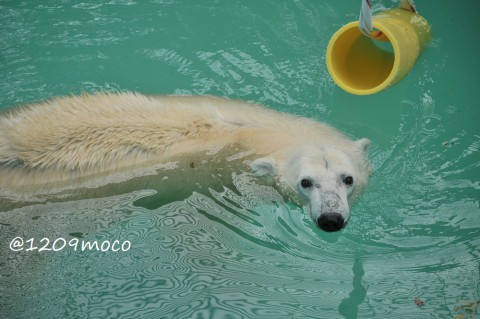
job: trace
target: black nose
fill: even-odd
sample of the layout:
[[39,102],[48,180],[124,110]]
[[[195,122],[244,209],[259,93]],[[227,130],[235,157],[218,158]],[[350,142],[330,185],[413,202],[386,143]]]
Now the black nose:
[[340,214],[336,213],[326,213],[322,215],[317,219],[317,223],[318,227],[327,232],[332,232],[337,231],[341,229],[345,226],[345,223],[343,218]]

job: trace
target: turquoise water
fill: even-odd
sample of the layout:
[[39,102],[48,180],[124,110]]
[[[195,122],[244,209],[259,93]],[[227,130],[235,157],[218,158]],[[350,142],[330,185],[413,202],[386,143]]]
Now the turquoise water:
[[[369,187],[354,209],[348,227],[339,233],[327,234],[315,228],[303,208],[291,203],[275,189],[245,172],[235,172],[225,184],[186,186],[189,191],[160,197],[150,179],[141,186],[111,196],[78,198],[73,191],[62,199],[27,203],[13,210],[4,198],[0,202],[0,318],[456,318],[470,318],[480,295],[480,144],[478,72],[480,68],[478,4],[452,6],[452,2],[417,3],[418,9],[433,26],[433,40],[410,74],[397,86],[373,96],[351,96],[334,85],[325,67],[325,51],[329,38],[340,26],[357,18],[359,1],[206,0],[96,1],[0,1],[0,108],[4,108],[56,96],[83,92],[133,90],[146,93],[211,94],[259,102],[276,109],[328,122],[355,138],[368,137],[373,141],[370,158],[375,168]],[[31,238],[67,239],[130,242],[132,247],[126,251],[75,251],[72,247],[56,251],[11,251],[8,244],[16,237]],[[375,1],[375,9],[397,6],[397,1]],[[420,307],[413,301],[416,297],[425,303]]]

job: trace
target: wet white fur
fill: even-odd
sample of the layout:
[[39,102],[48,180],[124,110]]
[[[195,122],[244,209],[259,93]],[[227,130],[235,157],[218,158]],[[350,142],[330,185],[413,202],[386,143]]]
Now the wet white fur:
[[[237,145],[253,154],[253,160],[249,164],[251,169],[260,175],[273,175],[309,201],[313,218],[317,218],[322,212],[334,209],[341,213],[347,221],[349,216],[349,205],[361,192],[368,180],[369,166],[366,153],[370,141],[364,138],[354,142],[338,131],[326,125],[312,120],[278,112],[253,104],[220,98],[193,96],[147,96],[131,93],[118,93],[56,98],[48,101],[15,109],[0,117],[0,188],[11,188],[60,182],[122,170],[150,163],[166,162],[193,153],[204,154],[212,150]],[[304,176],[314,180],[314,187],[307,191],[298,185]],[[350,187],[341,182],[345,175],[352,175],[355,183]]]

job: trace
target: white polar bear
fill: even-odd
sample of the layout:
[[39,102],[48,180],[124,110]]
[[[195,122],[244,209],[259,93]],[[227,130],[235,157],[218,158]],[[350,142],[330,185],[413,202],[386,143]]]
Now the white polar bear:
[[227,150],[233,145],[251,155],[251,160],[245,161],[256,174],[275,176],[280,183],[292,189],[309,203],[311,216],[318,226],[325,231],[337,231],[345,226],[350,216],[350,204],[359,196],[366,184],[369,176],[369,165],[366,153],[370,142],[367,138],[352,142],[340,132],[326,125],[304,118],[278,112],[253,104],[213,97],[173,96],[147,96],[131,93],[101,94],[58,98],[45,102],[15,109],[9,113],[0,117],[0,188],[43,187],[48,184],[72,182],[77,179],[101,175],[138,166],[174,160],[188,154],[198,154],[204,156],[213,150]]

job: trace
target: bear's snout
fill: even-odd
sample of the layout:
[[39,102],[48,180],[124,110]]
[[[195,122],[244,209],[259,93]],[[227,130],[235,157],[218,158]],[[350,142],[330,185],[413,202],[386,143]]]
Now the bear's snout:
[[326,214],[321,214],[321,216],[316,220],[318,227],[327,232],[333,232],[338,231],[344,227],[346,225],[344,219],[341,214],[337,213],[324,213]]

